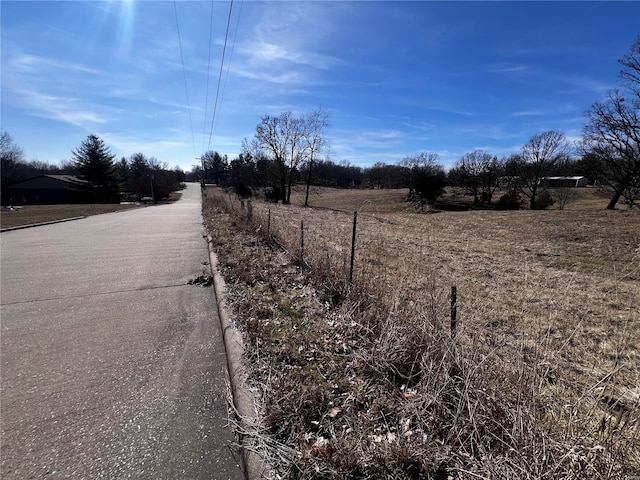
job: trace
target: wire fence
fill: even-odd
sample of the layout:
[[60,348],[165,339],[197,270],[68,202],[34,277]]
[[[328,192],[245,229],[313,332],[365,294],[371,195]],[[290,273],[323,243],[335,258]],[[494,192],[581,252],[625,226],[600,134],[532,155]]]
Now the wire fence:
[[[428,279],[434,275],[427,256],[420,266],[423,285],[410,285],[418,267],[411,262],[396,245],[390,245],[380,227],[381,219],[371,218],[368,214],[360,224],[357,210],[351,213],[325,209],[315,209],[240,199],[236,195],[218,190],[208,191],[210,199],[239,222],[243,222],[256,233],[285,251],[301,269],[313,269],[316,280],[320,280],[323,287],[341,296],[353,293],[379,302],[395,313],[429,310],[429,318],[441,318],[443,330],[450,330],[452,342],[459,336],[460,327],[457,315],[457,290],[454,286],[451,292],[435,288],[435,281]],[[450,325],[443,322],[451,316]]]

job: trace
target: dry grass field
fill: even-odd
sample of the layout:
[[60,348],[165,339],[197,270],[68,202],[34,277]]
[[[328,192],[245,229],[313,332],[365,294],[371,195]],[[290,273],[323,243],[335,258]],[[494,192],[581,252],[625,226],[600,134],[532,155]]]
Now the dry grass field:
[[[368,282],[384,280],[393,292],[402,284],[409,291],[419,292],[434,282],[443,293],[451,285],[458,286],[461,322],[473,328],[474,333],[520,335],[536,340],[544,338],[548,354],[556,353],[554,360],[560,362],[555,368],[566,373],[581,371],[586,385],[605,376],[621,356],[627,360],[616,375],[620,380],[629,374],[623,396],[629,401],[640,401],[640,330],[640,213],[636,211],[605,211],[606,200],[587,189],[578,192],[585,196],[568,205],[565,210],[503,212],[497,211],[446,212],[421,215],[405,204],[406,191],[364,191],[334,190],[311,197],[311,210],[295,208],[302,200],[294,196],[294,206],[271,206],[273,226],[284,221],[293,232],[304,219],[307,248],[314,244],[348,246],[353,211],[359,210],[356,272],[366,272]],[[344,216],[334,211],[317,210],[313,206],[345,211]],[[372,277],[372,263],[380,266]]]
[[31,205],[23,206],[15,210],[9,210],[4,208],[0,210],[0,228],[7,228],[41,223],[69,218],[94,215],[127,209],[140,207],[140,205],[100,204],[70,204],[66,205]]
[[[303,191],[292,196],[292,205],[267,204],[254,200],[250,208],[256,230],[276,234],[292,256],[300,256],[300,227],[304,223],[304,261],[316,269],[330,272],[334,283],[385,306],[383,327],[389,334],[376,333],[377,360],[397,377],[405,398],[427,398],[439,384],[424,379],[434,364],[452,356],[466,387],[453,386],[459,398],[458,407],[447,411],[456,418],[463,409],[476,439],[469,448],[461,432],[454,443],[465,446],[467,454],[496,464],[465,477],[461,466],[451,478],[497,478],[501,472],[519,472],[518,478],[639,478],[640,462],[640,213],[636,210],[605,211],[606,199],[593,189],[578,189],[564,210],[530,211],[472,211],[419,214],[405,202],[406,191],[362,190],[338,190],[313,188],[308,208],[302,207]],[[493,414],[511,418],[499,427],[511,433],[490,434],[501,446],[511,445],[500,458],[510,457],[508,451],[520,450],[509,471],[483,449],[487,428]],[[422,353],[419,360],[409,339],[427,334],[444,344],[441,356]],[[449,332],[449,294],[451,286],[458,286],[458,326],[454,348],[447,344]],[[353,212],[357,210],[357,242],[353,287],[347,284]],[[219,199],[238,215],[247,215],[234,197],[221,195]],[[429,341],[425,340],[418,346],[426,352]],[[407,478],[440,478],[434,474]],[[415,416],[424,419],[425,410]]]
[[[88,216],[112,212],[134,208],[141,208],[145,204],[128,204],[75,204],[53,205],[26,205],[12,210],[5,208],[0,209],[0,228],[8,228],[42,223],[70,218]],[[173,202],[181,198],[182,192],[179,191],[175,192],[171,192],[168,201]]]

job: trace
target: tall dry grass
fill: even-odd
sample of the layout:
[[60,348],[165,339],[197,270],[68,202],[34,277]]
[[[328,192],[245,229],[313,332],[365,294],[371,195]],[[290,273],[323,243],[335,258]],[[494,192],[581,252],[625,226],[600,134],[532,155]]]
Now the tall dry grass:
[[[334,367],[356,384],[341,388],[340,412],[307,453],[324,461],[299,463],[299,478],[343,478],[344,472],[356,472],[353,478],[380,478],[381,464],[389,464],[387,478],[469,478],[636,478],[640,473],[640,427],[638,421],[640,399],[640,216],[635,212],[580,208],[541,212],[525,211],[511,212],[477,211],[420,215],[406,208],[395,194],[385,207],[380,192],[371,192],[366,200],[358,193],[332,191],[327,203],[349,205],[360,204],[354,282],[348,283],[352,212],[251,202],[251,230],[272,235],[293,257],[301,255],[300,224],[304,222],[304,263],[311,267],[316,286],[328,292],[329,301],[342,309],[327,331],[321,320],[315,327],[329,337],[338,335],[350,346],[349,360]],[[249,206],[218,190],[209,190],[216,203],[236,218],[248,220]],[[451,285],[458,286],[459,325],[454,344],[450,343],[448,291]]]

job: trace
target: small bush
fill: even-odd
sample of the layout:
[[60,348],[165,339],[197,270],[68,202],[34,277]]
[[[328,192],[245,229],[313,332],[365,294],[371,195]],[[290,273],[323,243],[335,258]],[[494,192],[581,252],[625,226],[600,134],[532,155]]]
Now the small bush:
[[518,191],[513,189],[500,197],[497,203],[497,208],[504,210],[516,210],[520,209],[522,199]]
[[266,201],[272,202],[274,203],[278,203],[278,201],[282,199],[282,191],[277,187],[274,187],[266,189],[265,193],[265,197]]
[[554,200],[550,194],[547,190],[544,190],[538,194],[535,199],[534,203],[533,208],[537,210],[544,210],[553,205],[554,204]]
[[235,193],[241,198],[248,198],[252,197],[252,192],[250,188],[245,184],[241,182],[234,185],[233,188],[234,193]]

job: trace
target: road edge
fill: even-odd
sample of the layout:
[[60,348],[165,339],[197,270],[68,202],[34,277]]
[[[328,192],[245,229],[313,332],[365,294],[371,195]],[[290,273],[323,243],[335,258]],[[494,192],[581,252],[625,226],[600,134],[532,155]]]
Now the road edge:
[[77,216],[79,217],[74,217],[44,222],[32,224],[21,225],[12,227],[8,227],[0,229],[0,233],[8,231],[12,231],[41,226],[77,220],[88,218],[85,216]]
[[209,253],[210,267],[213,279],[214,294],[223,336],[223,341],[226,353],[228,371],[233,401],[242,429],[240,437],[240,445],[244,464],[245,476],[246,480],[255,480],[267,478],[267,466],[263,459],[252,449],[251,440],[256,437],[255,426],[257,422],[256,402],[252,392],[245,386],[247,377],[242,361],[244,353],[244,344],[240,332],[230,320],[225,307],[225,301],[226,283],[218,268],[218,258],[212,248],[212,236],[207,232],[207,244]]

